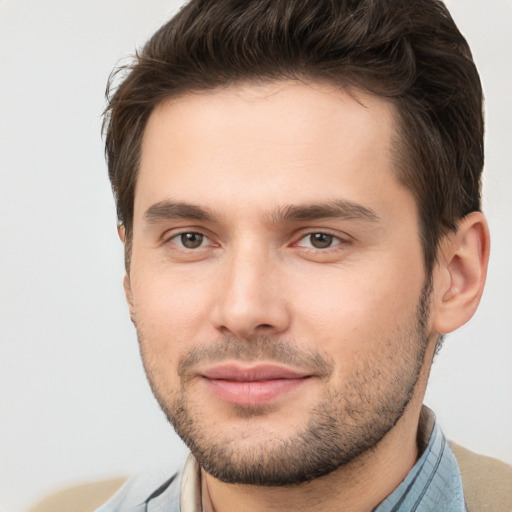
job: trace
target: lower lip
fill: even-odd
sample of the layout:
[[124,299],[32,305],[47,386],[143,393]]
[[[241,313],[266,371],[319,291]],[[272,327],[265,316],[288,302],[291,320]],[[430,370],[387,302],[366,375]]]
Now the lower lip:
[[258,406],[265,405],[275,400],[281,396],[294,390],[302,385],[310,379],[307,377],[303,378],[297,378],[277,379],[257,381],[237,381],[205,378],[205,381],[213,393],[222,400],[229,403],[242,406]]

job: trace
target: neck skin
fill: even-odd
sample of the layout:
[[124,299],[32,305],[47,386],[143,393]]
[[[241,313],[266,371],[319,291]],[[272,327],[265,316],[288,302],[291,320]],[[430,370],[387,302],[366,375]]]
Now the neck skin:
[[430,343],[430,348],[427,352],[423,368],[412,398],[404,414],[397,423],[375,448],[363,454],[349,464],[325,476],[297,486],[281,487],[266,487],[232,484],[221,482],[202,470],[202,500],[203,512],[237,512],[241,510],[248,512],[296,511],[321,512],[339,511],[341,505],[344,512],[370,512],[392,492],[402,482],[414,465],[419,456],[417,441],[419,418],[433,355],[434,343]]

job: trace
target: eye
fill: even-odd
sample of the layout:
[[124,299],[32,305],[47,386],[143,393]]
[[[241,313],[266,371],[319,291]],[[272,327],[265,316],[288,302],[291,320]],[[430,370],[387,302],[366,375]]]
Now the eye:
[[340,238],[327,233],[317,232],[315,233],[310,233],[302,237],[299,241],[297,245],[303,247],[317,249],[327,249],[334,246],[339,245],[341,242]]
[[186,232],[175,235],[169,240],[175,244],[186,249],[196,249],[205,246],[210,240],[204,235],[200,233],[194,232]]

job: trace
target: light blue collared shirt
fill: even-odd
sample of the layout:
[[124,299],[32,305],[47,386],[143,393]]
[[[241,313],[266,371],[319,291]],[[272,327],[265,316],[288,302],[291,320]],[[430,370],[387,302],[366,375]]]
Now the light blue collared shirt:
[[376,508],[374,512],[468,512],[465,503],[461,474],[457,462],[448,442],[435,418],[434,413],[424,406],[421,416],[419,438],[421,443],[421,437],[428,439],[427,445],[421,456],[402,483]]
[[[418,436],[419,445],[424,447],[423,453],[404,480],[373,512],[467,512],[459,468],[452,451],[432,411],[424,407],[421,415]],[[132,478],[105,504],[95,512],[201,512],[201,484],[200,467],[191,454],[183,468],[177,471],[167,473],[159,472]]]

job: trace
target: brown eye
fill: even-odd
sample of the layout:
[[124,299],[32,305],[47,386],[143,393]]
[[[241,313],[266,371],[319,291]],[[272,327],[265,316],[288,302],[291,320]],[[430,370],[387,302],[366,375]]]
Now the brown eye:
[[311,246],[317,249],[322,249],[327,248],[332,246],[335,236],[323,233],[314,233],[307,236],[310,240]]
[[190,233],[182,233],[179,237],[182,246],[188,249],[194,249],[200,247],[203,243],[205,236],[199,233],[188,232]]

